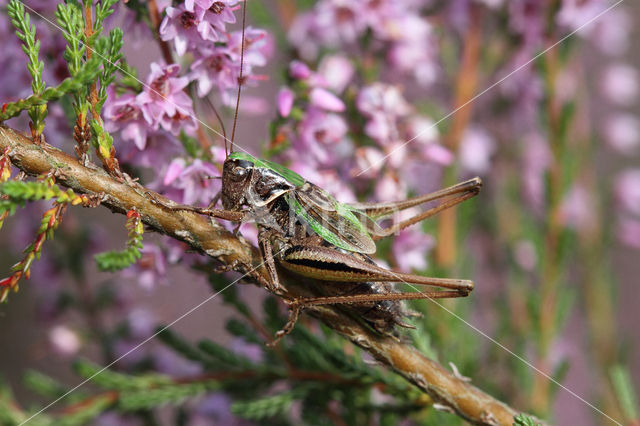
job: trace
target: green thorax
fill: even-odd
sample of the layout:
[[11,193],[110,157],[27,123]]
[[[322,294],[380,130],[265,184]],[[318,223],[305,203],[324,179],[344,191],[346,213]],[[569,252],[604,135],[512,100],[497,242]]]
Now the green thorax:
[[298,174],[279,164],[266,160],[257,158],[248,153],[235,151],[229,154],[229,159],[236,160],[242,160],[250,162],[257,168],[266,168],[280,175],[285,179],[297,187],[301,187],[305,184],[306,180]]

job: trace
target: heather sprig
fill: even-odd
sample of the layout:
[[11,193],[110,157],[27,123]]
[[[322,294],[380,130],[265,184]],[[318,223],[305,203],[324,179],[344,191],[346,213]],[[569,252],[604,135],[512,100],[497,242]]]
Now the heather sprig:
[[[22,48],[28,59],[27,67],[33,79],[31,85],[34,97],[38,98],[43,94],[46,84],[42,77],[44,66],[44,62],[39,60],[40,41],[36,39],[36,27],[31,25],[29,14],[25,11],[24,6],[20,0],[12,0],[8,5],[7,10],[13,24],[17,29],[16,33],[18,37],[23,43]],[[32,122],[32,130],[35,138],[39,139],[44,127],[44,121],[47,115],[47,108],[46,103],[32,103],[27,110]]]
[[127,248],[122,251],[111,251],[95,255],[95,259],[100,270],[113,272],[124,269],[134,264],[142,255],[140,251],[143,247],[142,241],[143,227],[140,215],[134,208],[127,213],[127,221],[125,226],[128,231]]
[[24,251],[25,256],[22,260],[12,267],[13,274],[6,278],[0,280],[0,302],[6,301],[10,290],[18,291],[18,283],[21,278],[29,279],[31,266],[34,260],[39,259],[44,241],[53,238],[53,233],[59,225],[67,205],[97,206],[98,202],[96,198],[85,195],[76,195],[72,189],[65,191],[56,186],[52,177],[46,177],[40,181],[7,181],[0,184],[0,192],[6,199],[0,200],[0,214],[4,215],[7,211],[11,215],[15,213],[17,206],[22,205],[27,201],[46,200],[54,200],[54,206],[44,213],[34,241]]
[[78,4],[74,2],[68,3],[58,3],[55,14],[58,24],[63,30],[63,35],[67,42],[65,50],[65,59],[71,75],[73,76],[80,70],[86,50],[86,44],[81,41],[84,35],[84,23],[81,9]]
[[20,114],[20,112],[36,107],[45,106],[49,102],[57,100],[67,95],[83,91],[87,84],[94,80],[100,73],[103,60],[96,56],[82,65],[78,71],[74,76],[67,78],[57,86],[53,87],[48,87],[37,95],[33,95],[21,100],[4,104],[0,113],[0,121],[7,120]]

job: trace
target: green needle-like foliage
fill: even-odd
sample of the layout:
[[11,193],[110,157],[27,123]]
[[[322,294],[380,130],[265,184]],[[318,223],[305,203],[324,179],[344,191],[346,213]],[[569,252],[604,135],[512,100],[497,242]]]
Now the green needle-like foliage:
[[524,414],[520,414],[514,417],[514,419],[513,426],[538,426],[539,424],[535,422],[535,420],[528,416]]
[[142,222],[140,216],[135,210],[130,210],[127,215],[126,227],[128,231],[128,238],[125,250],[121,251],[113,251],[97,254],[95,257],[99,269],[103,271],[112,271],[121,270],[133,265],[136,261],[142,257],[141,250],[143,246],[142,242],[143,228]]
[[74,76],[66,79],[57,86],[47,88],[41,93],[15,102],[7,103],[4,109],[0,113],[0,121],[4,121],[9,119],[18,115],[23,111],[39,105],[44,105],[48,102],[58,100],[64,96],[82,89],[96,79],[101,70],[102,60],[99,56],[94,56],[91,60],[86,62]]
[[0,200],[0,212],[9,211],[12,215],[18,205],[23,205],[25,201],[48,200],[54,200],[59,203],[68,203],[77,204],[83,201],[83,197],[76,194],[70,189],[64,191],[48,179],[44,181],[8,181],[0,184],[0,194],[5,195],[9,199]]
[[[8,13],[14,26],[17,30],[16,33],[18,37],[23,43],[22,48],[28,58],[27,68],[33,79],[32,84],[33,97],[39,97],[43,94],[46,84],[42,77],[44,66],[44,62],[39,60],[40,41],[36,39],[36,27],[31,25],[30,20],[30,16],[25,11],[24,5],[18,0],[12,0],[8,6]],[[46,101],[45,103],[34,103],[28,107],[28,112],[33,124],[33,128],[37,134],[41,134],[44,128],[44,120],[47,115]],[[0,121],[4,119],[0,117]]]

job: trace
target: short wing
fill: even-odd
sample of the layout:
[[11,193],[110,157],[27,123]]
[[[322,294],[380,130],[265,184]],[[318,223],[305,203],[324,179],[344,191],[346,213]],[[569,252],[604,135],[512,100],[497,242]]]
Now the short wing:
[[366,229],[349,207],[339,203],[323,190],[323,197],[309,197],[309,192],[303,191],[296,191],[289,194],[288,199],[289,204],[294,210],[297,216],[301,218],[319,235],[329,243],[345,250],[369,254],[375,253],[376,249],[375,243],[368,233]]

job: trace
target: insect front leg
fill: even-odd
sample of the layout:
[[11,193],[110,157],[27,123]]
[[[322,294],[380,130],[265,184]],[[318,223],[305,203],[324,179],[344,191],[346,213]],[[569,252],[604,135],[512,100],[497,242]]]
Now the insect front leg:
[[245,213],[241,211],[234,211],[211,208],[214,203],[213,202],[206,208],[181,204],[175,204],[172,202],[168,203],[157,199],[157,197],[149,192],[144,193],[152,203],[168,210],[177,212],[180,211],[188,211],[212,217],[235,222],[241,222],[245,217]]
[[[275,294],[279,295],[283,294],[283,287],[281,286],[277,272],[273,250],[272,239],[277,238],[275,230],[262,229],[259,233],[258,240],[263,256],[266,268],[269,274],[270,281],[267,285],[267,290]],[[278,255],[285,249],[278,246]]]

